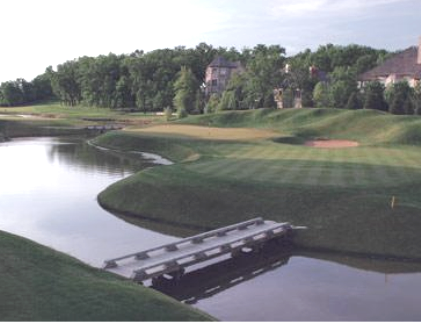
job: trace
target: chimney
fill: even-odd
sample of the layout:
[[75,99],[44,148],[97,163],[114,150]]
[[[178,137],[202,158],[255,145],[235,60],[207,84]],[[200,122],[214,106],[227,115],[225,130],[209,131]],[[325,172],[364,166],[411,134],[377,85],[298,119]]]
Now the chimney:
[[418,51],[417,64],[421,64],[421,36],[419,39]]

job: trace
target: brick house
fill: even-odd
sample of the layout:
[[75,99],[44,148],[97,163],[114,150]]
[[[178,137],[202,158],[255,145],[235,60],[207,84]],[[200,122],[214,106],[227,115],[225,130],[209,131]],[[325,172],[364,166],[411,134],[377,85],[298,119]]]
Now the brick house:
[[221,56],[218,56],[207,66],[205,80],[205,93],[208,98],[213,93],[221,94],[225,89],[233,73],[238,73],[244,71],[244,69],[240,62],[231,62]]
[[381,82],[386,86],[401,81],[407,81],[409,85],[413,87],[417,85],[421,78],[421,36],[418,47],[414,46],[403,51],[384,61],[384,63],[371,70],[364,73],[359,76],[358,80],[363,87],[364,83],[377,80]]

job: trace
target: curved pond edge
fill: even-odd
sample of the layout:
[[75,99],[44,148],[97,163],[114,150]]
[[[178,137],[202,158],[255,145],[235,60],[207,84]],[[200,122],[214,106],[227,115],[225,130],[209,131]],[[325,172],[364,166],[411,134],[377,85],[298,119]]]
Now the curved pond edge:
[[103,146],[99,145],[93,143],[92,140],[87,140],[87,144],[104,151],[110,151],[118,153],[120,153],[139,154],[143,160],[144,159],[145,159],[153,164],[167,166],[172,165],[175,163],[174,162],[157,154],[147,152],[137,151],[126,151],[108,148]]

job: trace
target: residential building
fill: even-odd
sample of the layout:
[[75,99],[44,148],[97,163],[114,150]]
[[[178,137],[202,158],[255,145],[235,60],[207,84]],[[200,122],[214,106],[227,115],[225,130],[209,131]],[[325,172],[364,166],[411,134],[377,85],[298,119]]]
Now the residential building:
[[240,62],[231,62],[221,56],[218,56],[207,66],[205,80],[205,92],[206,96],[210,96],[210,95],[215,93],[220,94],[224,91],[231,77],[235,73],[244,71],[244,69]]
[[411,87],[415,87],[419,82],[421,78],[421,36],[420,38],[418,47],[411,47],[403,51],[384,61],[384,63],[371,70],[368,71],[359,76],[358,80],[359,80],[361,86],[364,86],[364,83],[377,80],[381,82],[386,86],[393,84],[400,81],[407,81]]

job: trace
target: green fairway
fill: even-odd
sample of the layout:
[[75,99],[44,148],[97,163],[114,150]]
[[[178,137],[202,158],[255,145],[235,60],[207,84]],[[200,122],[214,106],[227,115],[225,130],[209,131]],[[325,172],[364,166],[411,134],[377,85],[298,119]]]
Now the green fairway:
[[238,144],[226,145],[220,148],[223,158],[202,160],[190,165],[186,165],[186,169],[211,176],[254,181],[265,181],[277,184],[289,184],[318,186],[355,187],[389,187],[421,180],[421,149],[417,147],[399,147],[395,148],[373,147],[340,148],[334,149],[323,149],[311,147],[294,146],[268,142],[254,145]]
[[[171,132],[171,126],[163,132],[153,127],[139,131],[109,133],[96,139],[97,144],[120,149],[150,151],[161,154],[177,162],[174,166],[159,167],[147,170],[113,185],[99,195],[99,202],[106,207],[128,214],[195,227],[202,230],[240,221],[257,215],[279,221],[289,221],[297,225],[307,225],[309,229],[299,233],[295,241],[305,247],[404,257],[421,258],[421,239],[417,230],[421,225],[421,203],[418,197],[421,187],[421,147],[406,144],[418,136],[421,128],[413,128],[420,123],[420,119],[395,117],[374,111],[350,111],[303,109],[280,111],[269,110],[223,113],[210,116],[191,117],[185,121],[190,124],[203,125],[203,131],[179,125]],[[326,149],[305,146],[300,143],[315,137],[356,140],[360,143],[359,147]],[[205,137],[210,124],[225,128],[226,138]],[[249,131],[245,137],[228,137],[236,132],[231,127],[248,127]],[[270,131],[265,138],[252,135],[256,128]],[[392,210],[390,201],[394,195],[397,202]]]

